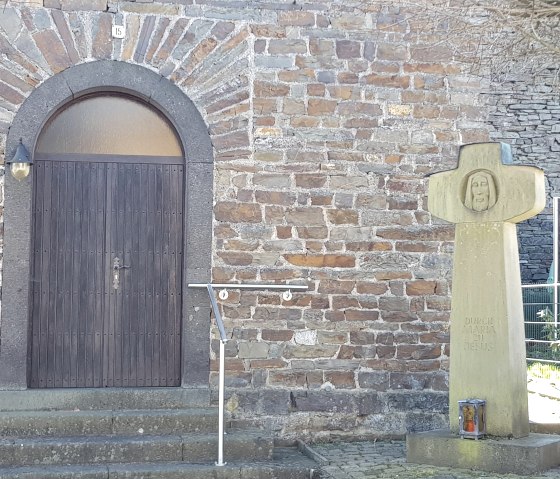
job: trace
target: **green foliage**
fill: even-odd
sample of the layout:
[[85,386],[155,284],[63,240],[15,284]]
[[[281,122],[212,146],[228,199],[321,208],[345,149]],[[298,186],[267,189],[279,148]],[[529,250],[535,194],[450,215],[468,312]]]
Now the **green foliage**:
[[542,359],[560,361],[560,327],[555,323],[553,314],[548,307],[537,312],[538,320],[545,323],[540,329],[541,329],[542,340],[549,341],[551,343],[533,343],[529,342],[527,345],[527,357],[535,359]]
[[556,384],[560,383],[560,365],[551,364],[536,362],[529,362],[527,369],[527,374],[529,379],[544,379]]

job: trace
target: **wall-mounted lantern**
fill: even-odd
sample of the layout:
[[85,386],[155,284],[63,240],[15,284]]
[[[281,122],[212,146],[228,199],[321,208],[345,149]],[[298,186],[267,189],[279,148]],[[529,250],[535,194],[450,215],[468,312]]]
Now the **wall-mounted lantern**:
[[486,413],[485,409],[486,401],[478,399],[466,400],[458,401],[459,407],[459,431],[461,438],[469,438],[478,439],[483,437],[486,433]]
[[20,181],[28,176],[30,172],[30,167],[32,163],[28,151],[22,142],[21,137],[15,153],[11,160],[7,161],[6,163],[11,165],[10,169],[13,177],[19,181]]

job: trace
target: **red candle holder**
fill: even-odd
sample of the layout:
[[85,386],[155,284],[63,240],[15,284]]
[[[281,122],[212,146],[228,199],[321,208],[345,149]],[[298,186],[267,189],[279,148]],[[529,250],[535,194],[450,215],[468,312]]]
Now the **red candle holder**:
[[458,401],[459,407],[459,433],[462,439],[467,438],[477,440],[484,437],[486,433],[486,412],[485,414],[486,401],[478,399],[471,399]]

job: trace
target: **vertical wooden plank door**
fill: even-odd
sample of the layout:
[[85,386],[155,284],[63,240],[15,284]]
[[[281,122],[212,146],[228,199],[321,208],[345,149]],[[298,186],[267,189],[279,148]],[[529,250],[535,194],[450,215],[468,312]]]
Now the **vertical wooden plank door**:
[[97,161],[37,159],[34,173],[32,291],[31,303],[30,388],[176,386],[180,385],[182,225],[183,169],[182,164],[166,164],[159,159],[154,162],[133,163],[111,160],[99,154]]

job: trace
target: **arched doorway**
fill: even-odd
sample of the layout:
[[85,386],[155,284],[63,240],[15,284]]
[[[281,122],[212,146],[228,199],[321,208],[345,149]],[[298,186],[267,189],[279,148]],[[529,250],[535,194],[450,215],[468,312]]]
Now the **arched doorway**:
[[[0,362],[0,390],[60,387],[180,386],[184,388],[208,387],[210,337],[209,332],[210,309],[204,291],[188,291],[188,282],[210,282],[211,271],[213,180],[213,150],[208,130],[197,108],[175,84],[144,67],[117,61],[97,61],[71,67],[38,86],[19,109],[7,135],[6,154],[11,156],[20,140],[35,156],[30,177],[19,182],[7,174],[5,178],[3,287]],[[124,109],[127,120],[117,126],[113,120],[119,116],[112,110],[94,120],[92,102],[99,101],[128,101]],[[165,362],[160,348],[158,357],[150,342],[151,359],[145,360],[147,343],[137,339],[156,336],[161,343],[162,334],[180,339],[172,344],[173,354],[168,357],[169,343],[165,347]],[[174,317],[158,329],[151,328],[156,316]],[[87,311],[86,323],[73,323],[76,312]],[[43,309],[54,319],[38,319],[33,311]],[[44,242],[58,246],[39,253],[35,254]],[[146,374],[147,364],[157,364],[157,373]],[[170,305],[160,299],[172,292],[175,299]],[[112,333],[114,339],[85,341],[80,335],[110,339]],[[109,317],[109,326],[100,322],[98,312]],[[167,254],[177,258],[172,262],[161,258]],[[82,374],[73,362],[82,362]],[[155,295],[159,306],[150,304]],[[112,353],[105,347],[113,341]],[[118,364],[118,376],[111,365]],[[152,253],[147,245],[155,242]]]
[[181,328],[181,310],[183,235],[184,160],[179,140],[171,124],[149,104],[128,95],[103,93],[85,96],[67,105],[50,119],[39,135],[34,154],[34,176],[32,209],[30,359],[30,386],[34,388],[79,387],[113,387],[180,386]]

